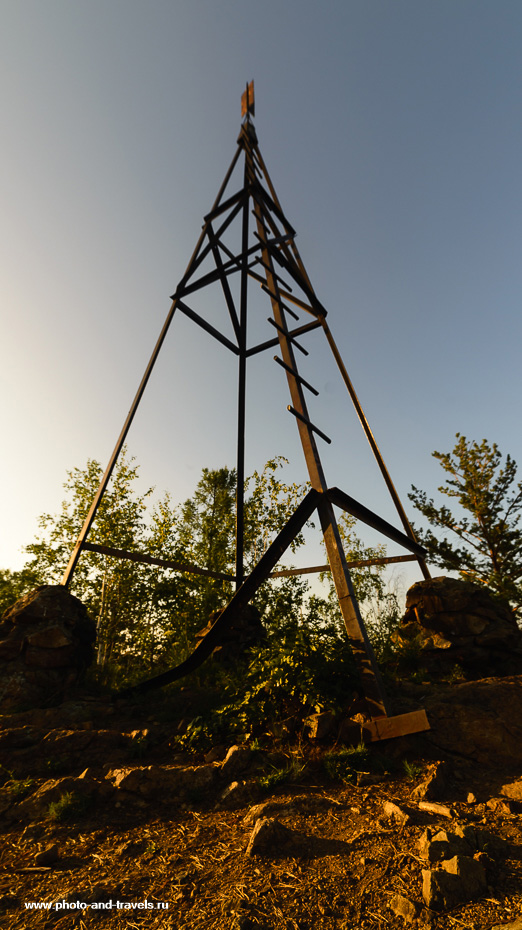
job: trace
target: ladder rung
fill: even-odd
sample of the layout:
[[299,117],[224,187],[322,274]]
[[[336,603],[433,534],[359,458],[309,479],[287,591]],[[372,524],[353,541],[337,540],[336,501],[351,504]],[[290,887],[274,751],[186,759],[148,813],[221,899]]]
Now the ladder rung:
[[261,283],[261,288],[273,299],[277,301],[282,308],[287,312],[299,323],[299,316],[289,307],[284,303],[282,301],[279,295],[269,289],[265,283]]
[[262,264],[264,268],[268,270],[288,291],[292,292],[293,288],[286,283],[279,275],[273,268],[273,267],[265,262],[262,257],[258,256],[256,260],[258,263]]
[[298,419],[308,426],[311,430],[319,435],[323,440],[329,444],[331,444],[331,439],[318,428],[309,420],[297,411],[290,405],[286,408]]
[[297,340],[291,334],[276,323],[273,319],[269,317],[268,322],[272,325],[284,336],[297,348],[306,356],[309,354],[307,350],[299,344]]
[[261,236],[254,229],[254,236],[260,241],[262,245],[267,247],[276,246],[286,243],[287,241],[295,239],[296,234],[288,233],[271,239],[263,240]]
[[289,373],[298,381],[315,395],[318,396],[319,392],[308,382],[294,369],[277,356],[274,356],[274,360]]

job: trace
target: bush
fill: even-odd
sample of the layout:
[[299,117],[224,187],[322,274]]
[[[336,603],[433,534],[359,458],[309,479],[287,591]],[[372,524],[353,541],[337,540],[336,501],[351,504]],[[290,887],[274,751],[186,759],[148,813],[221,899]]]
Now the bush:
[[84,815],[90,805],[90,799],[84,796],[71,792],[66,792],[61,795],[58,801],[49,803],[48,809],[47,818],[54,822],[62,822],[68,820],[72,820]]
[[340,711],[344,709],[358,684],[358,678],[352,654],[343,632],[332,624],[314,626],[293,621],[269,634],[266,642],[251,649],[247,658],[233,669],[224,670],[209,666],[206,683],[220,686],[220,703],[207,714],[199,716],[192,720],[180,742],[182,746],[202,747],[231,738],[259,737],[265,734],[273,736],[294,736],[301,730],[305,719],[311,713],[325,710]]

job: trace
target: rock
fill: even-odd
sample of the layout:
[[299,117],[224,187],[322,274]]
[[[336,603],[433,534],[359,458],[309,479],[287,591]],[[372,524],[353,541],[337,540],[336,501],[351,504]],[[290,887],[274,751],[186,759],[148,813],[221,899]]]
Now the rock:
[[446,777],[448,769],[447,763],[443,761],[438,761],[429,766],[427,774],[423,782],[416,787],[412,793],[412,797],[422,800],[437,800],[442,797],[446,789]]
[[119,790],[150,800],[166,799],[174,803],[189,799],[195,802],[208,798],[208,791],[216,785],[219,771],[219,767],[212,763],[204,765],[184,767],[151,765],[147,766],[129,766],[109,770],[105,777]]
[[0,763],[13,771],[22,775],[30,769],[32,773],[48,776],[50,766],[66,762],[69,770],[78,768],[88,763],[91,768],[101,767],[106,760],[111,760],[113,765],[124,763],[129,759],[134,742],[129,735],[115,730],[57,729],[48,730],[38,727],[20,727],[13,730],[0,730]]
[[266,817],[270,814],[276,813],[295,813],[296,809],[295,803],[288,803],[275,800],[269,800],[262,803],[258,804],[251,808],[245,816],[243,822],[248,825]]
[[522,675],[459,683],[427,694],[422,701],[432,728],[421,738],[429,745],[436,747],[437,754],[441,751],[458,754],[483,765],[495,767],[504,766],[510,769],[522,765]]
[[35,857],[35,864],[38,866],[49,866],[58,860],[59,856],[58,844],[53,844],[46,849],[38,853]]
[[519,779],[513,782],[507,783],[501,787],[500,794],[506,797],[516,801],[522,801],[522,779]]
[[412,923],[419,915],[422,909],[422,905],[399,894],[395,894],[391,899],[389,905],[390,908],[395,915],[402,917],[405,923]]
[[94,780],[86,778],[81,779],[70,776],[48,780],[43,784],[30,796],[21,801],[16,810],[20,820],[33,819],[42,819],[47,815],[50,804],[59,801],[65,795],[71,795],[77,798],[90,799],[94,797],[99,786]]
[[502,816],[510,816],[515,814],[517,809],[517,804],[510,799],[498,798],[491,798],[486,803],[486,807],[493,812],[500,814]]
[[238,774],[246,769],[251,761],[254,754],[252,750],[248,747],[241,747],[235,744],[228,751],[221,767],[221,776],[225,779],[235,778]]
[[418,806],[419,810],[423,811],[439,816],[451,819],[453,815],[451,810],[448,806],[443,804],[425,801],[419,801]]
[[469,792],[466,799],[466,802],[471,805],[471,804],[475,804],[477,802],[477,798],[476,796],[473,792]]
[[418,849],[420,857],[431,863],[453,859],[457,856],[479,856],[483,854],[495,857],[501,856],[507,853],[509,846],[504,840],[487,830],[468,825],[456,824],[453,832],[440,830],[434,834],[428,828],[420,838],[418,844]]
[[229,809],[240,807],[252,802],[258,792],[255,784],[244,782],[232,781],[221,794],[215,808],[216,809],[224,808]]
[[[215,746],[210,749],[204,756],[204,762],[209,763],[219,761],[223,761],[226,755],[227,750],[225,746]],[[177,761],[174,758],[173,761]]]
[[217,807],[223,806],[227,806],[232,803],[232,804],[240,798],[242,785],[239,782],[235,781],[229,784],[221,794],[218,801]]
[[275,819],[266,817],[258,819],[250,836],[246,852],[247,857],[257,854],[267,854],[278,849],[289,842],[293,836],[292,831]]
[[444,830],[440,830],[433,834],[428,828],[420,838],[418,844],[418,850],[421,858],[431,863],[452,859],[455,855],[472,855],[473,850],[469,843],[462,837]]
[[89,617],[83,604],[62,585],[42,585],[19,600],[4,613],[0,625],[0,705],[4,713],[21,705],[37,707],[45,703],[62,701],[67,692],[77,683],[94,657],[95,624]]
[[456,832],[458,832],[479,852],[483,852],[495,858],[505,856],[509,850],[509,843],[501,837],[488,830],[469,825],[464,827],[456,827]]
[[403,826],[410,822],[411,818],[411,814],[394,803],[386,800],[383,804],[383,810],[384,814],[387,818],[392,820],[399,825]]
[[522,930],[522,917],[521,917],[507,923],[499,924],[493,926],[489,930]]
[[442,862],[440,870],[422,870],[423,884],[423,898],[426,905],[431,909],[438,911],[451,909],[480,895],[488,887],[484,867],[472,857],[456,855],[452,859]]
[[458,665],[469,678],[481,678],[491,674],[510,675],[522,672],[522,634],[510,609],[484,586],[445,575],[416,583],[407,592],[406,611],[394,638],[397,645],[407,646],[414,643],[422,655],[421,663],[427,666],[432,676],[439,670],[451,669]]
[[325,739],[331,735],[334,731],[336,723],[335,715],[327,710],[310,716],[306,722],[309,738],[319,740]]
[[337,740],[341,743],[355,746],[372,741],[369,726],[370,719],[366,714],[358,713],[350,717],[344,718],[339,725]]

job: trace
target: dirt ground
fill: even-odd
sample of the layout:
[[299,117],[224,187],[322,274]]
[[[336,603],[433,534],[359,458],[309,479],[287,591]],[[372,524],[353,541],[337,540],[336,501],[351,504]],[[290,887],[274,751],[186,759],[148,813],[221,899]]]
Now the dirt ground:
[[[406,770],[380,775],[370,771],[347,784],[327,778],[321,759],[331,746],[278,746],[279,756],[300,761],[298,780],[266,790],[260,787],[258,774],[246,772],[235,803],[217,802],[215,793],[196,792],[189,802],[160,794],[144,799],[113,790],[64,822],[50,820],[48,814],[30,819],[17,815],[25,799],[50,777],[42,772],[43,744],[34,744],[34,729],[21,748],[10,748],[31,725],[32,717],[25,713],[19,720],[4,717],[0,756],[5,780],[0,792],[0,927],[9,930],[28,928],[77,928],[218,930],[372,930],[407,927],[487,929],[522,919],[522,802],[491,803],[503,782],[520,778],[521,772],[482,766],[456,756],[448,760],[449,775],[440,803],[450,810],[445,813],[420,810],[412,794],[433,760],[422,755],[422,739],[416,754],[408,746]],[[419,856],[418,841],[425,829],[451,829],[455,824],[480,826],[509,842],[506,853],[487,862],[487,890],[481,897],[442,913],[426,909],[422,897],[422,870],[428,866]],[[275,843],[259,856],[245,853],[253,827],[250,812],[255,804],[270,801],[269,815],[294,832],[287,843]],[[141,759],[127,759],[126,766],[167,765],[173,758],[169,727],[161,726]],[[102,778],[104,769],[86,750],[82,757],[62,760],[60,775],[79,775],[87,764]],[[389,819],[382,809],[387,800],[409,809],[411,818],[404,826]],[[390,907],[397,894],[419,905],[411,923]],[[123,715],[110,718],[111,730],[128,733],[137,720]],[[56,844],[56,858],[48,865],[37,864],[36,854]],[[79,724],[68,723],[67,733],[83,730],[93,733],[92,722],[84,720]],[[29,777],[32,783],[14,794],[13,787]],[[53,735],[52,722],[45,744],[59,746]],[[394,760],[401,758],[401,741],[395,741]],[[47,908],[26,908],[30,902],[51,905]],[[202,764],[203,756],[193,756],[190,765]]]

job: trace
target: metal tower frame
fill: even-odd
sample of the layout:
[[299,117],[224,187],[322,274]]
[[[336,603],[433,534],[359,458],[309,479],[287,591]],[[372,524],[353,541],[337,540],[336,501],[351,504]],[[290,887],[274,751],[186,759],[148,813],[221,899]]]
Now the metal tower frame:
[[[222,634],[254,596],[261,584],[269,577],[331,569],[348,638],[358,667],[371,725],[371,738],[380,739],[428,728],[424,711],[392,717],[373,650],[357,602],[334,510],[334,505],[368,524],[409,551],[409,555],[369,560],[365,564],[417,560],[425,579],[430,577],[423,550],[415,537],[326,320],[327,312],[315,294],[295,242],[295,231],[286,218],[260,152],[254,124],[254,82],[249,83],[242,97],[242,123],[236,151],[210,212],[204,218],[203,229],[186,270],[172,298],[172,304],[110,460],[74,548],[61,583],[68,587],[82,551],[92,551],[221,578],[225,577],[193,565],[188,565],[89,543],[87,537],[176,310],[184,314],[238,358],[236,537],[235,594],[191,656],[178,666],[129,690],[143,690],[162,686],[194,670],[209,656]],[[274,360],[286,373],[291,402],[288,408],[296,422],[312,488],[247,578],[244,573],[244,514],[246,383],[247,361],[254,355],[276,347],[280,349]],[[318,328],[323,330],[403,526],[402,532],[338,488],[328,487],[315,437],[331,442],[309,417],[305,391],[317,395],[318,391],[299,374],[295,351],[309,354],[299,340]],[[318,514],[330,565],[274,572],[277,562],[315,510]],[[232,325],[234,339],[228,338],[186,303],[192,294],[219,281]],[[274,331],[272,338],[251,347],[247,343],[248,281],[257,281],[270,300],[272,316],[267,319]],[[226,244],[223,236],[236,218],[241,225],[241,250],[235,254]],[[229,183],[240,158],[244,156],[243,183],[239,190],[229,191]],[[239,275],[239,300],[234,300],[230,283],[231,276]],[[204,260],[214,261],[210,271],[201,272]],[[310,321],[302,323],[299,314],[306,314]]]

